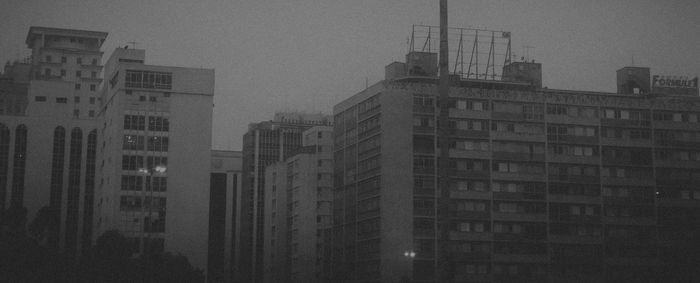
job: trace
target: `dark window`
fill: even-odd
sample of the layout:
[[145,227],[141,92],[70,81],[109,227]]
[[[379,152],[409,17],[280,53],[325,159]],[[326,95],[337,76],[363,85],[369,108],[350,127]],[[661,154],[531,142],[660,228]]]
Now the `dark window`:
[[[52,210],[57,213],[61,211],[64,169],[65,147],[65,129],[59,126],[55,128],[54,133],[53,148],[52,165],[50,189],[50,200],[49,205]],[[52,247],[58,247],[59,235],[59,223],[53,223],[47,228],[49,229],[48,238],[48,244]]]
[[153,116],[149,117],[149,123],[148,127],[149,131],[169,131],[169,122],[168,118],[164,117],[156,117]]
[[96,89],[96,85],[92,84],[90,86],[90,90],[93,91],[97,90]]
[[46,96],[36,96],[35,99],[35,101],[39,102],[43,102],[47,100]]
[[9,157],[10,129],[0,122],[0,209],[5,209],[6,186],[8,177]]
[[81,89],[81,85],[79,84],[75,84],[75,90],[80,90]]
[[69,163],[68,180],[66,209],[66,216],[65,245],[67,253],[71,254],[75,253],[77,242],[78,220],[80,197],[80,181],[82,153],[82,132],[80,128],[74,128],[71,132]]
[[132,115],[125,115],[124,118],[124,129],[129,130],[145,130],[145,118],[144,116]]
[[148,151],[165,152],[169,151],[168,150],[169,139],[170,138],[166,137],[154,136],[156,137],[148,137],[147,148]]
[[93,58],[92,61],[92,65],[97,65],[97,63],[98,63],[96,58]]
[[144,148],[145,140],[144,136],[134,135],[124,135],[123,142],[123,149],[128,150],[143,150]]
[[125,81],[126,81],[126,87],[142,88],[163,89],[171,89],[172,83],[172,74],[167,72],[138,71],[136,70],[127,70]]
[[81,57],[77,57],[76,60],[77,64],[82,64],[82,58]]
[[90,246],[92,242],[92,223],[94,200],[95,167],[96,159],[97,130],[92,130],[88,136],[86,167],[84,201],[84,205],[83,209],[84,213],[83,218],[82,245],[83,249]]
[[66,74],[66,70],[65,69],[61,69],[60,72],[61,77],[64,77]]
[[68,101],[66,97],[56,97],[56,103],[67,103],[67,101]]
[[80,71],[76,71],[76,73],[75,73],[77,78],[80,78],[82,74],[82,72]]
[[15,147],[13,167],[13,174],[11,202],[10,203],[11,207],[23,207],[23,200],[25,176],[25,170],[27,150],[27,128],[24,124],[17,126],[15,137]]
[[67,63],[67,59],[64,55],[62,58],[61,56],[61,63]]

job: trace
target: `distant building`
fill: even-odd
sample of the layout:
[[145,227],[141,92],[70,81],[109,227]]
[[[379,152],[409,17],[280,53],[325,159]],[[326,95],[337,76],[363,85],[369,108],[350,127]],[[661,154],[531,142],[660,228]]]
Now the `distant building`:
[[[700,98],[688,91],[682,95],[654,92],[650,86],[649,68],[626,68],[618,73],[618,93],[555,90],[541,87],[542,68],[538,63],[514,62],[504,67],[504,80],[459,79],[453,76],[449,92],[449,129],[444,133],[438,130],[437,78],[432,65],[407,68],[406,63],[396,62],[388,66],[386,79],[334,106],[334,230],[333,266],[334,282],[436,282],[438,277],[455,282],[646,282],[660,278],[664,281],[698,281],[693,267],[700,249],[695,242],[700,233],[700,189]],[[449,203],[439,202],[438,173],[445,171],[449,174]],[[438,141],[447,138],[449,146],[449,168],[438,168]],[[449,228],[447,250],[441,250],[438,220],[445,220]],[[692,88],[693,83],[673,82],[663,86]],[[439,203],[447,206],[448,214],[439,213]]]
[[6,64],[0,82],[0,209],[25,207],[28,212],[27,221],[32,222],[40,208],[46,207],[55,218],[49,226],[45,241],[49,247],[62,250],[69,256],[79,255],[86,250],[94,239],[92,228],[94,191],[96,187],[96,150],[98,146],[98,129],[102,126],[96,115],[100,108],[100,97],[98,87],[101,82],[101,46],[108,33],[102,32],[40,27],[31,27],[26,38],[27,47],[31,49],[31,57],[24,61]]
[[267,166],[265,174],[264,269],[264,282],[329,282],[332,214],[332,148],[333,142],[331,126],[315,126],[303,132],[302,147],[296,150],[294,154],[283,161]]
[[264,201],[264,180],[265,168],[269,165],[284,160],[302,145],[302,132],[312,126],[325,125],[331,125],[330,116],[321,114],[285,113],[276,113],[273,120],[258,123],[250,124],[248,131],[243,137],[242,164],[243,178],[242,183],[240,215],[241,222],[237,237],[240,242],[240,250],[238,251],[235,265],[237,269],[234,277],[237,282],[263,282],[263,255]]
[[209,213],[209,228],[208,265],[207,276],[209,282],[232,282],[234,258],[238,249],[238,242],[235,236],[240,224],[239,214],[241,185],[241,151],[234,151],[212,150]]
[[133,251],[138,253],[153,250],[161,250],[185,255],[195,267],[207,270],[208,245],[211,157],[212,110],[214,89],[214,70],[208,69],[145,65],[145,50],[138,49],[116,48],[105,66],[105,82],[102,94],[102,107],[100,113],[100,140],[98,144],[97,191],[95,197],[96,235],[111,229],[118,229],[133,242]]

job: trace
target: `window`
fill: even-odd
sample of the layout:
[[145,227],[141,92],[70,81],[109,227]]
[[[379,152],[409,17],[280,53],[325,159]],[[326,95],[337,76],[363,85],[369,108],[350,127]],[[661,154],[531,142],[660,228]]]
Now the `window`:
[[172,73],[166,72],[138,71],[139,70],[127,70],[125,81],[125,87],[141,88],[164,89],[171,89],[172,81]]
[[145,130],[145,118],[144,116],[134,115],[125,115],[124,118],[124,129],[127,130]]
[[146,97],[142,95],[143,96],[139,96],[139,101],[143,102],[146,101]]
[[46,68],[44,74],[46,77],[50,77],[51,75],[51,69]]
[[35,96],[35,101],[38,102],[43,102],[47,100],[46,96]]
[[157,100],[157,97],[153,96],[149,96],[149,101],[154,102],[158,101]]
[[61,77],[65,77],[66,75],[66,71],[65,69],[61,69],[60,71],[60,75]]
[[81,63],[82,65],[82,58],[81,57],[77,57],[76,59],[76,63],[80,65]]
[[427,106],[434,106],[434,99],[432,96],[428,95],[414,95],[414,105]]
[[52,56],[48,55],[46,57],[46,62],[51,63],[52,59]]
[[80,115],[80,111],[79,109],[75,109],[73,112],[73,116],[75,117],[79,117]]
[[124,135],[123,142],[123,149],[128,150],[143,150],[144,146],[144,138],[143,136],[133,135]]
[[82,72],[80,71],[76,71],[75,73],[77,78],[80,78],[82,74]]
[[169,138],[167,137],[161,137],[157,136],[155,137],[148,137],[147,149],[148,151],[167,152],[168,150]]
[[81,85],[79,84],[75,84],[75,90],[80,90],[81,89]]
[[169,121],[167,117],[163,117],[151,116],[148,118],[149,122],[148,127],[149,131],[165,131],[165,132],[169,131]]
[[96,89],[96,85],[95,84],[91,84],[90,87],[90,91],[95,91]]
[[62,58],[61,56],[61,63],[67,63],[67,59],[64,55]]
[[95,104],[95,97],[90,97],[89,100],[90,105],[91,104]]
[[80,97],[79,96],[75,96],[74,99],[74,103],[80,103]]
[[97,65],[97,60],[98,59],[94,58],[92,60],[92,65]]
[[63,97],[57,97],[56,99],[56,103],[67,103],[68,99],[67,101],[67,98]]
[[123,155],[122,160],[122,170],[137,170],[140,168],[144,168],[144,161],[143,156],[142,156]]
[[90,117],[94,117],[95,115],[95,111],[93,110],[89,110],[89,112],[88,116]]

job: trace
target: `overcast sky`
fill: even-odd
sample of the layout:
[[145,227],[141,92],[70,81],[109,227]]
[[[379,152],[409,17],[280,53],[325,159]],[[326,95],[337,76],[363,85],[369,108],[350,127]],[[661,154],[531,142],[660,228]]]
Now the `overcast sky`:
[[[371,84],[383,79],[384,65],[404,58],[412,24],[439,25],[439,1],[413,0],[327,0],[323,1],[297,0],[196,1],[188,0],[125,0],[113,1],[2,0],[0,7],[0,62],[28,55],[24,41],[30,25],[104,31],[110,33],[103,47],[105,61],[116,47],[136,40],[138,48],[146,49],[147,64],[211,68],[216,70],[213,149],[241,150],[242,136],[249,123],[271,119],[276,110],[291,110],[331,113],[333,105],[364,88],[366,77]],[[590,1],[572,0],[501,0],[461,1],[451,0],[449,4],[449,25],[512,31],[513,51],[519,58],[523,53],[523,45],[535,46],[529,52],[531,58],[543,64],[543,84],[551,88],[615,92],[615,70],[630,65],[650,67],[652,74],[696,76],[700,73],[700,62],[697,58],[700,47],[700,0],[663,1],[641,0]]]

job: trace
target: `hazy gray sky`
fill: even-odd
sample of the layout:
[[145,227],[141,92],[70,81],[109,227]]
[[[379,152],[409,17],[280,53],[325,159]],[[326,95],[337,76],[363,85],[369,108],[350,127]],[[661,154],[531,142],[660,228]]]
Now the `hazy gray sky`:
[[[133,0],[105,1],[3,0],[0,6],[0,61],[4,62],[28,54],[24,41],[31,25],[104,31],[110,33],[103,47],[105,61],[115,48],[136,40],[138,48],[146,48],[148,64],[212,68],[216,70],[213,149],[240,150],[242,137],[248,123],[270,119],[276,110],[296,110],[330,113],[334,104],[364,88],[366,77],[371,84],[382,79],[385,65],[395,60],[403,60],[412,24],[438,25],[438,1],[412,0],[329,0],[321,1],[299,0],[196,1],[188,0]],[[641,0],[590,1],[572,0],[500,0],[463,1],[451,0],[449,4],[449,26],[476,27],[512,31],[513,53],[520,57],[523,45],[531,45],[530,56],[543,64],[543,84],[551,88],[615,92],[615,70],[630,64],[650,67],[653,74],[696,76],[700,71],[700,63],[697,58],[700,45],[700,0],[663,1]]]

